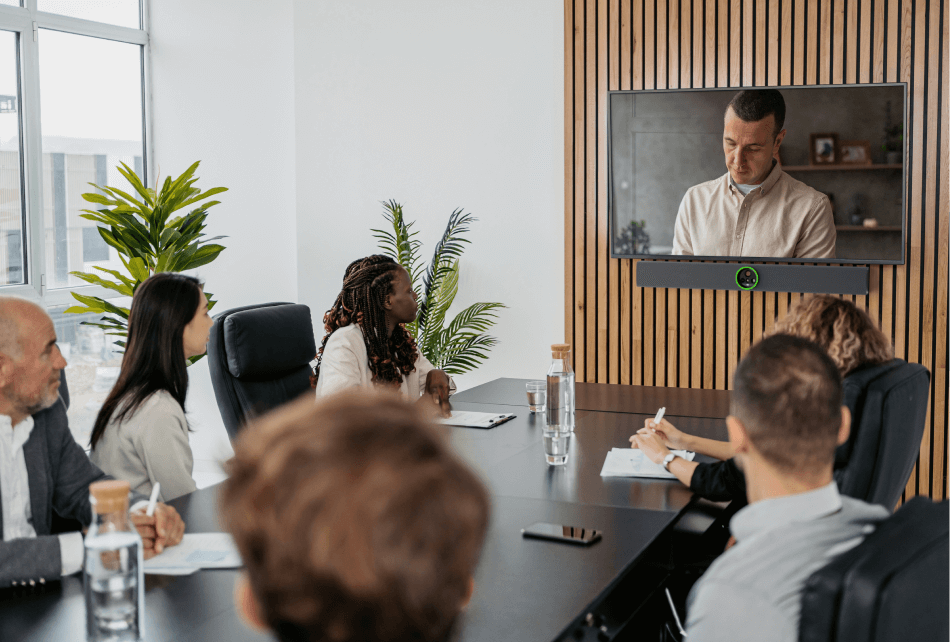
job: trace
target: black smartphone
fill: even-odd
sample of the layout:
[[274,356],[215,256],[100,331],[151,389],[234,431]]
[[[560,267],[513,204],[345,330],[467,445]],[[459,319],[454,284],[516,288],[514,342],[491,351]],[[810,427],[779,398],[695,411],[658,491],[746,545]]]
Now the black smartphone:
[[569,543],[584,546],[588,546],[601,539],[602,532],[594,529],[556,524],[537,522],[521,530],[523,537],[549,540]]

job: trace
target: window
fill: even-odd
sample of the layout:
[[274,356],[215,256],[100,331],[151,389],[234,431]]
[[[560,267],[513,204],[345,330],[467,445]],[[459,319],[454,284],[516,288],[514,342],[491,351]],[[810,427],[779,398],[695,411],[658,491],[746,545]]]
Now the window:
[[0,0],[0,294],[14,294],[38,301],[51,313],[64,354],[69,362],[67,377],[71,397],[70,424],[77,441],[86,446],[95,413],[115,379],[121,357],[112,339],[97,328],[81,325],[81,321],[95,321],[94,315],[64,314],[73,301],[70,291],[110,298],[117,293],[84,283],[69,272],[91,272],[93,266],[124,270],[116,252],[103,241],[94,222],[81,218],[82,210],[94,208],[80,196],[95,189],[91,184],[121,186],[124,181],[114,167],[125,161],[146,183],[148,170],[147,134],[147,6],[140,0]]

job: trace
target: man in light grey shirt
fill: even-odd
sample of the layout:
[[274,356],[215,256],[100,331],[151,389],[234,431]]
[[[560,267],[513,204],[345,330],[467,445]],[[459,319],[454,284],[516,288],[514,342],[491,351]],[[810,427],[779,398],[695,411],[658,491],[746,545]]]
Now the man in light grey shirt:
[[675,223],[673,255],[769,257],[826,259],[835,257],[836,230],[828,197],[786,174],[776,160],[784,136],[785,104],[780,92],[773,89],[741,91],[735,95],[727,108],[724,119],[723,147],[727,172],[724,176],[690,188],[682,200]]
[[688,603],[687,630],[690,642],[747,640],[797,642],[802,588],[807,578],[837,555],[859,544],[889,514],[884,508],[839,495],[832,476],[835,447],[848,439],[851,413],[842,404],[842,383],[837,368],[827,355],[811,341],[787,335],[775,335],[760,342],[747,353],[735,372],[731,416],[726,419],[729,436],[746,479],[749,504],[733,517],[730,527],[737,543],[714,562],[692,590]]

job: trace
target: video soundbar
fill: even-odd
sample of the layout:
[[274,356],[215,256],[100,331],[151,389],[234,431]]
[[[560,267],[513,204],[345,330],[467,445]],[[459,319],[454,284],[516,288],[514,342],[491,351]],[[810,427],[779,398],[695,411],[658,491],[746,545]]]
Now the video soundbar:
[[638,287],[725,290],[867,295],[869,290],[869,270],[867,266],[829,266],[688,262],[653,261],[642,260],[636,263],[636,281]]

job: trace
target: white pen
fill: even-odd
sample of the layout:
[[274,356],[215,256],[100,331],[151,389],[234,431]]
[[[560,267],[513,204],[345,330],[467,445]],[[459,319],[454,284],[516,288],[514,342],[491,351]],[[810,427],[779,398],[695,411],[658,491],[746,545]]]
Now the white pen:
[[661,420],[662,420],[665,413],[666,409],[665,407],[661,407],[658,411],[653,421],[653,429],[654,432],[659,425]]
[[156,482],[153,487],[150,497],[146,512],[146,516],[153,516],[159,494],[160,490],[160,483]]

